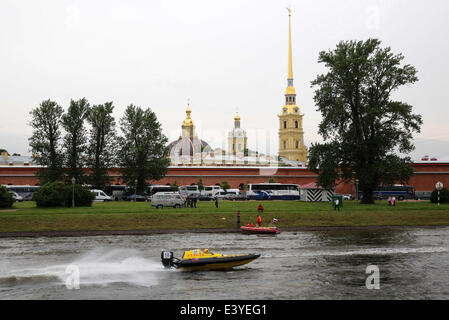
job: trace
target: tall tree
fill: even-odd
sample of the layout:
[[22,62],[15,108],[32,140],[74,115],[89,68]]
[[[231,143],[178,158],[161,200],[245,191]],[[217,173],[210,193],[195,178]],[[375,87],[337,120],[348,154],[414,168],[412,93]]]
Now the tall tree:
[[204,186],[203,181],[201,175],[198,179],[198,182],[197,183],[199,191],[200,191],[204,190]]
[[418,79],[416,69],[409,64],[402,65],[403,54],[392,54],[390,47],[381,48],[379,39],[370,39],[366,41],[352,41],[340,42],[334,51],[319,53],[319,62],[325,64],[329,73],[320,75],[311,84],[319,88],[315,91],[314,100],[323,118],[319,126],[319,132],[325,142],[311,145],[309,157],[309,167],[319,174],[318,183],[325,187],[333,187],[336,181],[359,181],[359,188],[363,193],[363,203],[374,203],[373,192],[378,184],[391,184],[397,182],[407,182],[413,171],[411,158],[399,154],[407,154],[413,150],[412,133],[419,132],[422,121],[421,116],[412,113],[412,106],[404,102],[393,100],[392,93],[402,86],[415,83]]
[[85,130],[85,121],[88,115],[89,109],[89,104],[85,97],[76,101],[71,100],[70,105],[66,113],[62,117],[62,125],[66,132],[64,139],[65,163],[67,170],[67,177],[69,180],[74,177],[77,183],[83,183],[85,179],[83,169],[86,163],[87,143],[87,136]]
[[227,190],[231,188],[231,187],[227,180],[222,180],[221,187],[226,193],[227,191]]
[[115,120],[112,114],[114,109],[113,102],[106,102],[105,104],[95,105],[90,109],[87,118],[87,120],[91,127],[89,140],[88,144],[87,167],[91,169],[91,173],[88,180],[91,185],[98,189],[102,189],[112,181],[108,174],[108,169],[113,167],[114,162],[116,139]]
[[33,129],[32,135],[29,139],[29,144],[34,160],[41,168],[36,172],[41,185],[47,182],[53,182],[57,180],[61,180],[63,176],[63,156],[60,145],[61,131],[61,120],[63,113],[63,109],[56,102],[49,100],[45,100],[37,107],[30,112],[32,119],[29,124]]
[[120,127],[122,132],[122,136],[118,138],[118,144],[121,148],[118,152],[118,163],[120,167],[123,181],[128,184],[135,185],[135,180],[137,180],[137,193],[141,194],[146,186],[148,180],[160,180],[167,172],[169,163],[167,145],[167,138],[163,135],[161,127],[154,112],[149,109],[144,110],[131,104],[127,108],[124,115],[120,121]]

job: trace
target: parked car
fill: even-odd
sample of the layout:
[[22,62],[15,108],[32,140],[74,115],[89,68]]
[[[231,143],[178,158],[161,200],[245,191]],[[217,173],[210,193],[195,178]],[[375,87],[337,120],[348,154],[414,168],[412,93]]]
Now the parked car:
[[202,195],[198,196],[198,200],[201,201],[213,201],[214,199],[214,197],[204,194],[200,194]]
[[244,200],[248,200],[247,196],[244,194],[240,193],[238,194],[229,194],[227,198],[229,200],[235,201]]
[[157,192],[159,193],[155,193],[152,197],[151,206],[153,206],[159,209],[161,209],[164,207],[170,207],[179,208],[184,206],[185,204],[185,199],[181,195],[179,192]]
[[136,195],[133,193],[131,194],[125,194],[122,196],[122,200],[125,201],[130,201],[145,202],[149,201],[149,197],[144,195]]
[[415,200],[430,200],[431,195],[432,191],[415,191]]
[[356,198],[351,194],[345,194],[341,197],[343,197],[343,200],[353,200]]
[[102,202],[112,201],[112,198],[105,193],[105,192],[101,190],[97,190],[95,189],[90,191],[95,195],[95,197],[94,201],[104,201]]
[[24,201],[23,197],[21,196],[17,193],[13,191],[9,191],[10,194],[12,195],[16,202],[20,202]]

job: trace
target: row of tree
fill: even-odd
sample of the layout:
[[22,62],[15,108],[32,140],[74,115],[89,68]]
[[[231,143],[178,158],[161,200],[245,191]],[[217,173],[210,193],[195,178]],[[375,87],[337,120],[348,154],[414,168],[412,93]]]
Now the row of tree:
[[83,98],[78,100],[71,100],[66,112],[56,101],[46,100],[30,112],[32,119],[30,124],[33,129],[33,135],[28,139],[35,163],[41,166],[37,174],[41,184],[57,181],[63,181],[67,183],[74,178],[77,184],[87,183],[100,189],[111,183],[111,177],[107,171],[115,167],[120,169],[123,183],[137,185],[137,192],[142,192],[147,180],[159,180],[166,174],[169,163],[167,156],[167,138],[163,135],[161,127],[154,112],[150,109],[143,109],[132,104],[128,106],[119,122],[120,133],[118,133],[116,122],[113,115],[114,107],[112,102],[91,106],[87,99]]

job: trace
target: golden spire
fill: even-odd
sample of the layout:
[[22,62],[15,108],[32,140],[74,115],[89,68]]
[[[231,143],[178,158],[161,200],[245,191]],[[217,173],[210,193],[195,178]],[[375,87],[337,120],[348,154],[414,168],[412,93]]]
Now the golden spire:
[[234,118],[235,121],[240,121],[240,117],[237,111],[236,114]]
[[296,94],[295,89],[293,85],[293,76],[292,55],[292,50],[291,29],[291,7],[287,7],[287,10],[289,14],[289,38],[288,59],[288,76],[287,81],[288,79],[288,85],[285,93],[289,95]]
[[288,79],[293,79],[293,75],[292,60],[292,50],[291,31],[291,7],[288,7],[287,9],[289,13],[289,43],[288,62]]

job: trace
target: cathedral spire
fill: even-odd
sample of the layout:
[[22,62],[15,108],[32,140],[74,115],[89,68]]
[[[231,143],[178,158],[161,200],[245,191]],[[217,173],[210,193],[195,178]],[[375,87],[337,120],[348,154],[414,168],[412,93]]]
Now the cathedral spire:
[[304,144],[303,117],[299,107],[296,103],[296,93],[293,84],[293,74],[292,51],[291,17],[292,9],[289,6],[287,9],[289,17],[288,62],[288,68],[287,87],[285,93],[285,105],[283,106],[279,115],[279,156],[280,156],[293,161],[307,162],[307,149]]
[[293,80],[293,76],[292,57],[292,50],[291,31],[291,9],[289,6],[287,9],[289,13],[289,43],[288,62],[288,78],[289,80]]
[[292,53],[292,49],[291,28],[291,7],[288,7],[287,10],[289,14],[289,35],[288,56],[288,79],[287,77],[288,85],[286,91],[286,95],[296,95],[295,90],[293,84],[293,74]]

